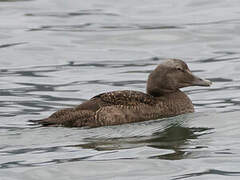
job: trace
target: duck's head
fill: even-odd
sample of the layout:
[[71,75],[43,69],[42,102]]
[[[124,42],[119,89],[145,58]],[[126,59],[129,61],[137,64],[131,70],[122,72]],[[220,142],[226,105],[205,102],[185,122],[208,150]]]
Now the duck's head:
[[192,74],[187,65],[184,61],[177,59],[169,59],[158,65],[156,69],[150,73],[147,83],[147,93],[152,95],[155,96],[159,96],[168,93],[176,92],[177,91],[181,88],[191,86],[209,86],[212,84],[211,81],[202,79]]

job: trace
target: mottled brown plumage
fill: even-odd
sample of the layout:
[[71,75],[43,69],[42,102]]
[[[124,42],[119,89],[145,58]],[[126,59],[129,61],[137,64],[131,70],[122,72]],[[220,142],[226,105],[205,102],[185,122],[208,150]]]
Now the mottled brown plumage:
[[122,124],[126,123],[137,122],[154,119],[173,116],[186,113],[194,112],[193,104],[186,94],[178,89],[189,86],[208,86],[212,83],[207,80],[203,80],[193,75],[188,68],[188,67],[182,60],[174,59],[170,59],[159,65],[149,76],[147,84],[147,93],[136,91],[131,91],[129,90],[109,92],[100,94],[81,104],[73,108],[62,109],[52,114],[52,115],[45,119],[34,121],[46,126],[55,126],[78,127],[86,126],[91,127],[105,126]]

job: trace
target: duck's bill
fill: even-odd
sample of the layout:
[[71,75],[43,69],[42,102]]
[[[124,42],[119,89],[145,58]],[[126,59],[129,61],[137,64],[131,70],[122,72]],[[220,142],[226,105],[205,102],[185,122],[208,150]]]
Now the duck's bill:
[[199,78],[200,77],[194,76],[194,80],[192,81],[192,85],[195,86],[211,86],[212,82],[208,80]]

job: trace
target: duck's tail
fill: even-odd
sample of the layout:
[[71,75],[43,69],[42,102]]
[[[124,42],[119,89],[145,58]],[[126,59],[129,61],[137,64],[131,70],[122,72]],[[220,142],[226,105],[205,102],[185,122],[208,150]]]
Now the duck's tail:
[[95,117],[95,112],[86,110],[81,110],[79,111],[72,111],[64,114],[60,116],[51,116],[47,118],[38,120],[30,120],[28,121],[33,123],[33,125],[39,124],[43,126],[56,126],[75,127],[80,127],[87,126],[89,122],[93,121]]
[[50,126],[54,126],[55,125],[56,126],[56,124],[55,124],[51,121],[50,122],[49,118],[44,118],[46,119],[34,120],[28,120],[28,122],[33,123],[30,125],[35,125]]

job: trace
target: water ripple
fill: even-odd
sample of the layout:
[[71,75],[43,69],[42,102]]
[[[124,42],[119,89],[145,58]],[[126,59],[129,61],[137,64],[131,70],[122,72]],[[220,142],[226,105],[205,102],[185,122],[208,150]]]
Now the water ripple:
[[142,25],[134,24],[125,24],[127,25],[119,24],[105,24],[83,23],[85,24],[75,25],[46,25],[36,28],[32,28],[28,30],[31,31],[64,31],[69,32],[67,31],[74,32],[96,32],[115,31],[120,31],[143,30],[154,30],[159,29],[157,30],[172,29],[179,29],[183,27],[176,26],[172,26],[159,24],[140,24]]
[[210,169],[202,172],[196,173],[192,173],[186,174],[176,178],[174,178],[171,180],[185,179],[193,177],[195,177],[207,175],[212,175],[216,174],[214,175],[227,176],[240,176],[240,171],[225,171],[214,169]]
[[9,47],[14,46],[25,44],[27,44],[27,42],[20,42],[16,43],[2,44],[1,43],[0,48],[5,48]]

